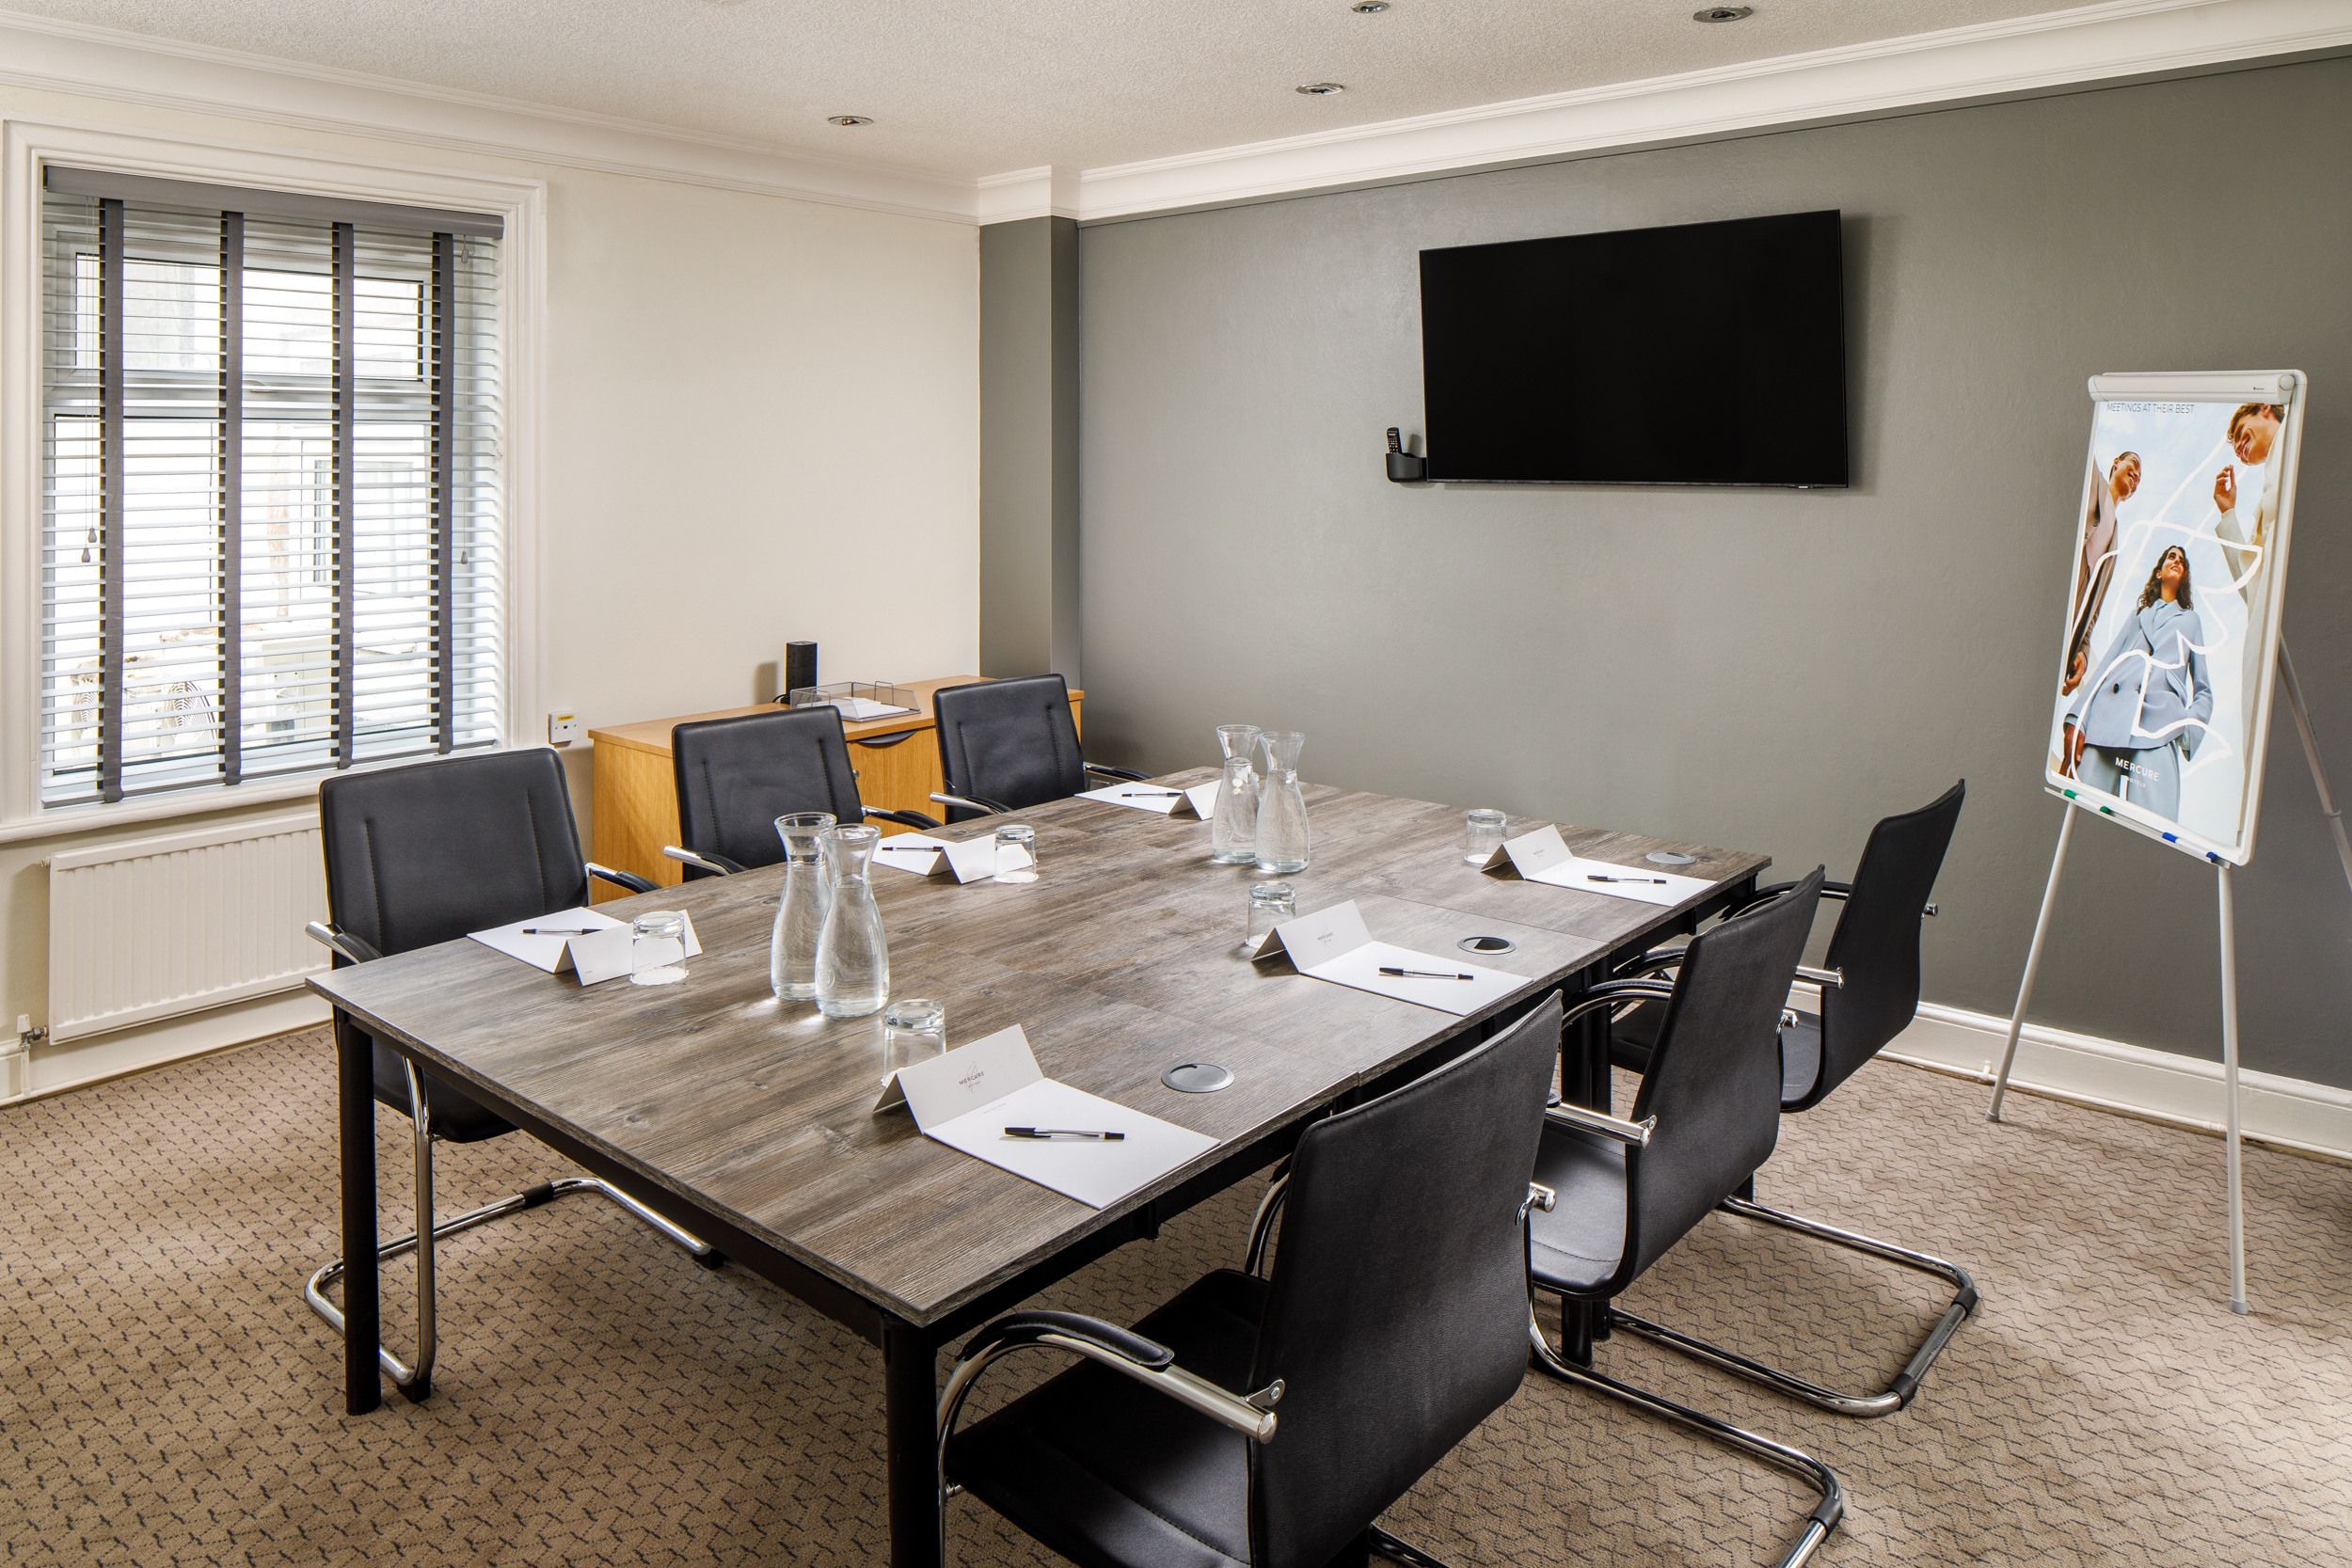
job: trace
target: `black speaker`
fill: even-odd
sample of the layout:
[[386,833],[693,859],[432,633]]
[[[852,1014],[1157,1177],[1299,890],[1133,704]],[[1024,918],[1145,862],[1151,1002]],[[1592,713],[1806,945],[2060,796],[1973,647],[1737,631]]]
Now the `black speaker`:
[[813,641],[793,641],[787,644],[780,695],[788,699],[790,692],[818,686],[818,644]]

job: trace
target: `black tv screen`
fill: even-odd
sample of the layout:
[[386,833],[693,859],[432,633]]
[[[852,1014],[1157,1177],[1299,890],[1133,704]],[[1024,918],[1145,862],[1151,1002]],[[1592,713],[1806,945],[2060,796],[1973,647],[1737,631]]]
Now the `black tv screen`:
[[1839,211],[1828,211],[1421,251],[1427,477],[1458,482],[1845,486],[1849,478]]

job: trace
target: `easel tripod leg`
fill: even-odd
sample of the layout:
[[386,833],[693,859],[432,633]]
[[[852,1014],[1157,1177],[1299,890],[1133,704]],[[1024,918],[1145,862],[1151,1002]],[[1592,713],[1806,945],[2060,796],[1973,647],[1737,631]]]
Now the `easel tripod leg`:
[[2278,647],[2279,673],[2300,736],[2325,817],[2328,821],[2348,882],[2352,882],[2352,837],[2348,837],[2342,811],[2336,806],[2320,757],[2315,736],[2283,636]]
[[2239,1108],[2238,1019],[2232,872],[2228,863],[2217,863],[2225,1091],[2225,1149],[2231,1276],[2229,1304],[2233,1311],[2243,1315],[2249,1311],[2246,1294]]
[[2018,1044],[2024,1016],[2029,1005],[2044,946],[2045,936],[2077,812],[2072,801],[2067,804],[2052,865],[2030,945],[2018,996],[2010,1024],[2004,1054],[1986,1119],[1998,1122]]

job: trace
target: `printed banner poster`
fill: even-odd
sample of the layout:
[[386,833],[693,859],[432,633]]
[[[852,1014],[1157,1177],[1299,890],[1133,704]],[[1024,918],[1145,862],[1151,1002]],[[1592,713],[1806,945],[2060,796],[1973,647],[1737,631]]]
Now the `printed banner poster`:
[[2137,819],[2241,862],[2249,847],[2249,760],[2259,746],[2276,646],[2284,540],[2280,494],[2292,495],[2285,407],[2272,403],[2107,401],[2097,402],[2085,497],[2075,526],[2065,638],[2058,663],[2046,762],[2049,782],[2092,804],[2128,804]]

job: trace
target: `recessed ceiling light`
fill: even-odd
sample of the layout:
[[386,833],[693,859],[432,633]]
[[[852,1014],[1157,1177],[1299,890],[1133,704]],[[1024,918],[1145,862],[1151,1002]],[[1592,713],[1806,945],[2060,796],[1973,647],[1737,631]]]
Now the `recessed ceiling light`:
[[1713,24],[1730,23],[1745,19],[1754,14],[1754,8],[1750,6],[1719,6],[1701,9],[1693,13],[1693,20],[1701,23]]
[[874,122],[870,118],[857,115],[835,115],[828,118],[828,123],[842,127],[852,127],[869,125]]
[[1349,8],[1354,13],[1367,15],[1376,14],[1391,8],[1390,0],[1358,0]]
[[1302,85],[1295,87],[1295,91],[1301,94],[1318,96],[1336,94],[1346,90],[1343,84],[1327,81]]

